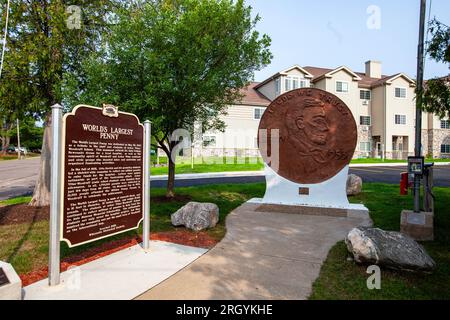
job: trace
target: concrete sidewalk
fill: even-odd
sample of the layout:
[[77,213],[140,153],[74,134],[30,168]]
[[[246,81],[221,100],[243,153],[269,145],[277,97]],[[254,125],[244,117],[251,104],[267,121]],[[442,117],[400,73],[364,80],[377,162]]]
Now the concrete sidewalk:
[[175,273],[196,259],[207,251],[206,249],[190,247],[161,241],[151,241],[150,249],[147,253],[139,244],[66,271],[61,274],[61,285],[49,288],[47,279],[42,280],[23,288],[24,298],[26,300],[118,300],[131,300]]
[[370,225],[370,220],[280,213],[256,212],[257,204],[246,203],[229,214],[226,222],[227,234],[219,244],[188,266],[171,277],[140,296],[136,299],[178,299],[182,300],[199,299],[307,299],[311,292],[313,282],[318,277],[322,263],[326,259],[329,249],[337,242],[344,239],[349,230],[358,225]]

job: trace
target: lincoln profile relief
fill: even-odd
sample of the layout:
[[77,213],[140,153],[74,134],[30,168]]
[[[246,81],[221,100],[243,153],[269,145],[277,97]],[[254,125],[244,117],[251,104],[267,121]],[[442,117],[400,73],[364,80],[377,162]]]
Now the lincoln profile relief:
[[294,182],[306,184],[312,184],[324,181],[334,176],[350,162],[356,145],[357,136],[356,123],[348,107],[338,97],[319,89],[303,88],[288,92],[274,100],[262,117],[259,129],[267,129],[269,136],[271,129],[279,129],[280,134],[278,174]]

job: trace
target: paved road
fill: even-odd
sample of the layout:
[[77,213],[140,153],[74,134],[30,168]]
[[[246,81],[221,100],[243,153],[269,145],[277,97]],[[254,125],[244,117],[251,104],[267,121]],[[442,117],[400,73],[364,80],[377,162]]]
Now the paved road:
[[[32,193],[37,176],[40,158],[33,158],[25,160],[18,160],[0,161],[0,200]],[[400,173],[405,171],[406,167],[379,166],[375,167],[354,167],[350,168],[350,172],[361,176],[365,182],[380,182],[398,184],[400,177]],[[181,179],[176,181],[176,186],[179,187],[201,185],[209,184],[232,183],[264,182],[264,176],[251,176],[247,177],[206,178],[196,179]],[[450,164],[443,166],[436,166],[434,170],[434,176],[435,186],[441,186],[450,187]],[[151,182],[152,187],[166,187],[166,181],[161,180]]]
[[33,192],[35,183],[37,178],[38,171],[40,160],[39,156],[35,158],[33,158],[22,160],[8,160],[0,161],[0,200],[8,199],[9,198],[26,194],[30,194]]
[[[389,166],[375,167],[351,167],[350,172],[362,177],[363,181],[368,182],[377,182],[393,184],[399,184],[400,178],[400,173],[407,171],[406,166],[397,166],[395,167]],[[237,177],[215,178],[189,179],[185,179],[176,181],[176,186],[179,187],[201,185],[209,184],[232,183],[264,182],[265,178],[262,176],[252,176],[248,177]],[[450,187],[450,165],[446,165],[444,166],[436,166],[434,169],[434,182],[435,186]],[[152,181],[151,185],[154,187],[166,187],[166,181]]]

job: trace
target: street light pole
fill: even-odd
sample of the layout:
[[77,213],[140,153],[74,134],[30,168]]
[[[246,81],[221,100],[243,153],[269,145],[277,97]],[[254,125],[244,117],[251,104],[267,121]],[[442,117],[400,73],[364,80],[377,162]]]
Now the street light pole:
[[[417,59],[417,68],[416,91],[416,113],[415,136],[415,156],[420,158],[421,154],[421,140],[422,118],[422,107],[423,85],[424,61],[424,44],[425,22],[426,0],[420,0],[420,11],[419,34],[418,50]],[[414,212],[420,212],[420,182],[421,176],[417,175],[414,175]]]
[[20,133],[19,120],[17,117],[16,121],[17,133],[17,141],[18,157],[19,161],[21,158],[21,152],[20,148],[21,150],[20,139]]

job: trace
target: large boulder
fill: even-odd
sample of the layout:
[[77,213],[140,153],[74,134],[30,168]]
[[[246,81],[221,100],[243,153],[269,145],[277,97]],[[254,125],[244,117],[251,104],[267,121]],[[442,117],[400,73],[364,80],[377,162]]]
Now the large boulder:
[[399,232],[385,231],[378,228],[358,227],[351,230],[348,234],[345,240],[348,249],[353,255],[355,261],[360,263],[375,264],[387,267],[393,269],[415,271],[430,271],[435,268],[435,263],[431,257],[427,254],[423,247],[414,240],[408,236]]
[[347,195],[356,195],[360,193],[361,193],[362,187],[362,179],[358,176],[354,174],[349,174],[347,178],[346,189]]
[[197,231],[209,228],[213,228],[219,220],[219,209],[216,204],[210,203],[190,202],[171,215],[171,221],[174,226],[179,226],[183,225],[187,228]]

